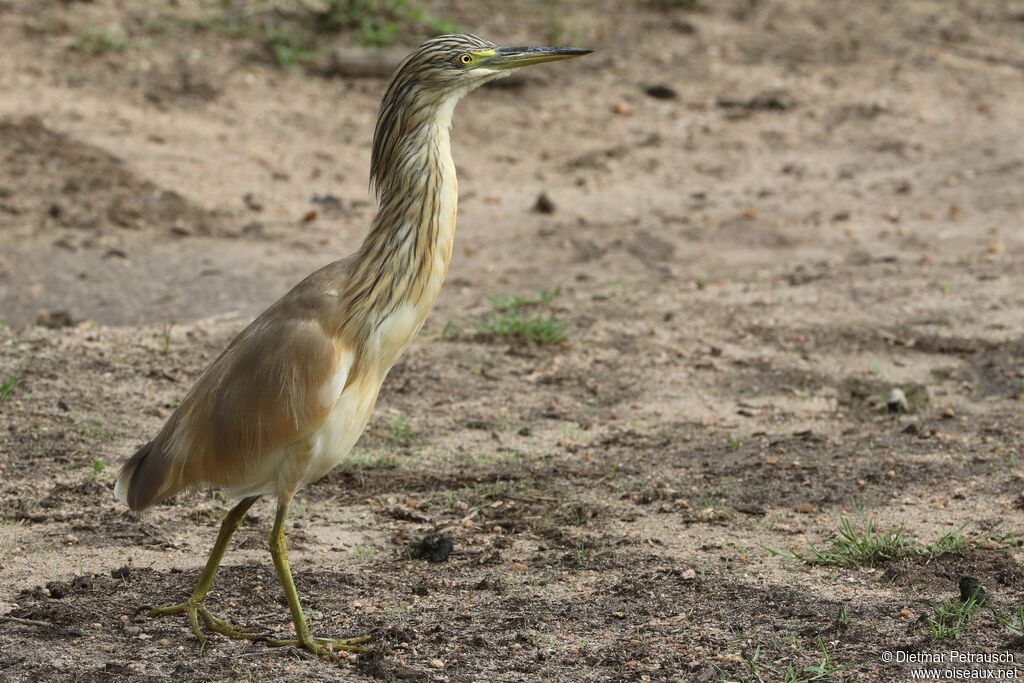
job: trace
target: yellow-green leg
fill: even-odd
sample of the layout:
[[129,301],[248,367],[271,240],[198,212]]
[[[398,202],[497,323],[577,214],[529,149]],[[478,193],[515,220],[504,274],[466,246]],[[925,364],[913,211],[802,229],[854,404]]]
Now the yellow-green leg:
[[287,646],[302,647],[317,655],[334,659],[338,658],[337,651],[361,652],[366,650],[360,644],[370,640],[369,636],[365,636],[348,639],[337,639],[315,638],[311,636],[302,609],[291,573],[288,560],[284,529],[284,525],[287,514],[287,501],[279,501],[275,521],[270,540],[270,550],[280,583],[288,603],[297,637],[293,639],[263,639],[271,647]]
[[255,639],[263,629],[236,626],[210,613],[203,604],[209,590],[212,585],[230,539],[244,518],[246,513],[260,496],[253,496],[242,500],[228,512],[220,528],[217,539],[202,573],[190,597],[184,602],[150,610],[147,614],[149,618],[185,613],[188,618],[191,630],[204,645],[209,640],[199,627],[200,618],[208,630],[229,637],[241,639]]

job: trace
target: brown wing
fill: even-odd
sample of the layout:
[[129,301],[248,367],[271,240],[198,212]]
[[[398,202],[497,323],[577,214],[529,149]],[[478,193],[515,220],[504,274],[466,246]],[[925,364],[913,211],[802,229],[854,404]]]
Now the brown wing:
[[352,363],[350,352],[339,344],[327,329],[337,310],[339,282],[344,273],[344,262],[335,263],[313,274],[278,301],[239,334],[197,382],[156,437],[137,452],[122,468],[115,493],[134,509],[142,509],[181,490],[205,483],[238,488],[270,464],[266,459],[316,430],[325,420],[333,404],[323,390],[339,383],[338,372],[345,373]]

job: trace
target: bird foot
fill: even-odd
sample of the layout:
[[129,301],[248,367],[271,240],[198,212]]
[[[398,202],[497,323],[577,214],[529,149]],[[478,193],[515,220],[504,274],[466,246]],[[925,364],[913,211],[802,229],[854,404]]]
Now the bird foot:
[[200,618],[207,630],[233,639],[257,639],[264,629],[256,627],[243,627],[237,626],[212,614],[203,604],[201,600],[190,599],[181,603],[152,609],[145,615],[150,618],[186,613],[192,633],[205,645],[209,640],[199,627]]
[[362,636],[346,639],[317,638],[309,636],[305,638],[283,639],[275,639],[259,638],[270,647],[294,647],[306,649],[317,656],[337,661],[344,658],[340,653],[348,653],[359,654],[369,649],[361,644],[371,641],[370,636]]

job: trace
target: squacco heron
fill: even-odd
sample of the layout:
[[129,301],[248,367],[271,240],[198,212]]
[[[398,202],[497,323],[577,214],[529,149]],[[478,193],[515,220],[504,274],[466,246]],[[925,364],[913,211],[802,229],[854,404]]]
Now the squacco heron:
[[[524,66],[587,54],[589,50],[570,48],[502,48],[472,35],[445,35],[428,40],[403,60],[390,81],[382,101],[373,139],[370,181],[379,201],[379,210],[360,248],[353,255],[326,265],[303,280],[244,329],[201,376],[154,439],[142,446],[121,468],[114,493],[133,510],[141,510],[189,488],[212,484],[241,499],[224,519],[212,551],[190,597],[181,603],[151,610],[149,617],[186,614],[192,632],[204,643],[208,639],[201,628],[232,638],[260,639],[274,646],[294,646],[334,658],[339,651],[359,651],[365,637],[343,640],[312,637],[303,613],[286,554],[285,523],[290,500],[300,488],[323,477],[348,454],[365,428],[387,373],[420,329],[439,292],[449,266],[456,224],[457,182],[449,135],[455,104],[471,90]],[[257,629],[238,627],[212,614],[203,604],[231,537],[254,502],[263,495],[277,497],[277,509],[268,547],[290,610],[296,638],[268,639]]]

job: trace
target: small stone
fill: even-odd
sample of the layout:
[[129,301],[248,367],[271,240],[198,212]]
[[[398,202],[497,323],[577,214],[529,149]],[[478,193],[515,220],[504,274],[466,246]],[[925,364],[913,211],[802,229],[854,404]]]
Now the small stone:
[[251,191],[243,196],[243,201],[248,209],[254,212],[262,212],[264,208],[263,204],[258,200]]
[[898,615],[900,619],[907,620],[911,620],[915,619],[915,614],[909,608],[904,608],[899,611]]
[[666,85],[661,84],[657,84],[646,87],[644,93],[653,98],[667,100],[676,99],[678,95],[674,89]]
[[978,605],[985,605],[988,600],[988,596],[980,581],[976,577],[970,576],[962,576],[959,580],[960,600],[965,603],[969,600],[973,598]]
[[951,407],[945,407],[942,412],[942,417],[945,419],[953,419],[956,415],[955,410]]
[[547,215],[553,214],[556,210],[556,206],[546,192],[541,192],[534,205],[533,210],[538,213],[549,214]]
[[893,388],[890,393],[886,406],[889,412],[894,413],[905,413],[909,411],[909,404],[904,391],[899,388]]
[[621,100],[615,100],[612,104],[612,112],[619,116],[628,117],[632,116],[634,113],[634,109],[632,105],[625,101],[620,99]]
[[414,559],[426,559],[431,562],[442,562],[448,559],[454,548],[453,543],[450,538],[426,536],[411,548],[411,554]]
[[988,244],[987,250],[991,254],[1000,254],[1005,250],[1005,246],[1003,240],[996,240]]
[[68,545],[72,545],[77,544],[79,539],[73,534],[67,534],[64,539],[64,543]]
[[129,625],[124,628],[126,634],[130,636],[137,636],[142,633],[142,629],[138,626],[133,625]]
[[797,512],[803,514],[810,514],[814,512],[814,507],[808,503],[803,503],[797,506]]
[[51,311],[47,310],[41,310],[37,316],[36,321],[36,325],[52,329],[57,329],[74,326],[75,321],[69,312],[62,310]]
[[697,577],[697,573],[694,569],[690,568],[681,573],[681,579],[684,581],[694,581]]
[[442,659],[432,659],[429,663],[432,668],[438,669],[442,669],[446,666]]

